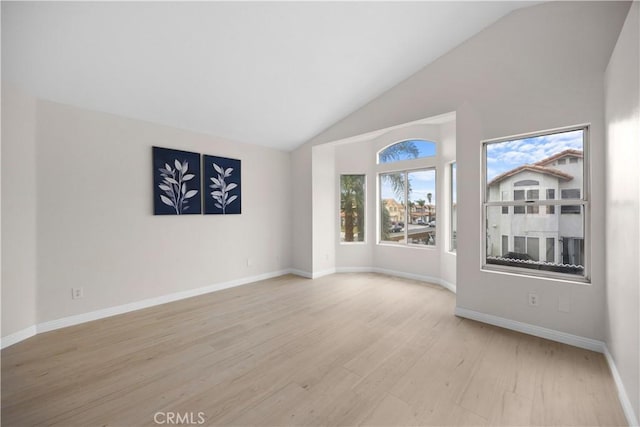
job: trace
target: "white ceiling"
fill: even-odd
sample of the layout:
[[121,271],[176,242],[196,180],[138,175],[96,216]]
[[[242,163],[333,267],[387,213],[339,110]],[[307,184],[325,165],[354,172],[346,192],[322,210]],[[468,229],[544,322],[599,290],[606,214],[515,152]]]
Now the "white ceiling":
[[2,1],[2,78],[42,98],[86,108],[202,132],[234,140],[289,150],[301,144],[398,83],[514,9],[529,6],[532,2],[255,2],[166,2],[106,3],[84,2],[7,3]]

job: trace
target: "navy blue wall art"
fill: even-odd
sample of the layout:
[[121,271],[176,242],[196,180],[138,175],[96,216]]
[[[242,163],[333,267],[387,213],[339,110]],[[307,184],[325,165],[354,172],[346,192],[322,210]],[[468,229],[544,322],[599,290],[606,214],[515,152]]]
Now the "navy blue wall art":
[[203,165],[204,171],[204,208],[205,214],[241,214],[241,160],[214,156],[204,155]]
[[161,215],[201,214],[201,188],[200,154],[196,153],[157,147],[153,147],[153,177],[154,199],[154,215]]

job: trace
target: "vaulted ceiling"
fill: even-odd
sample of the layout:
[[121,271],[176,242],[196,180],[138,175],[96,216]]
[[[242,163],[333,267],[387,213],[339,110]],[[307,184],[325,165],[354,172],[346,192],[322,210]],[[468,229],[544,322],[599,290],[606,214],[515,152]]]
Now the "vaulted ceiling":
[[2,79],[40,98],[214,135],[233,140],[289,150],[301,144],[392,87],[511,11],[529,6],[535,2],[499,1],[495,2],[185,2],[2,2]]

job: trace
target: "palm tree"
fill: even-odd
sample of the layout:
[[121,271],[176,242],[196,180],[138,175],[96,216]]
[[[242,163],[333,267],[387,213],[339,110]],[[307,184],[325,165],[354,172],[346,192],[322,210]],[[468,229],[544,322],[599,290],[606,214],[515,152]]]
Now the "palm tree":
[[421,215],[420,217],[421,221],[424,221],[425,218],[424,217],[425,209],[424,209],[426,202],[424,199],[418,199],[416,202],[417,206],[418,204]]
[[384,240],[389,240],[389,234],[391,226],[390,214],[384,203],[381,203],[381,240],[386,241]]
[[432,193],[427,193],[428,206],[428,210],[429,222],[431,222],[431,214],[432,210],[431,209]]
[[[414,141],[402,141],[388,147],[381,151],[378,156],[379,160],[379,163],[387,163],[393,161],[397,161],[407,157],[417,158],[420,154],[417,146]],[[404,196],[404,175],[401,173],[397,173],[393,174],[389,174],[383,175],[383,179],[390,181],[396,194],[401,198]]]
[[[420,155],[419,150],[414,141],[403,141],[392,145],[379,152],[378,158],[380,163],[387,163],[391,161],[397,161],[407,157],[416,158]],[[398,198],[402,200],[405,194],[405,177],[403,173],[391,173],[382,175],[382,179],[388,182],[392,185],[394,192]],[[384,205],[385,204],[381,204],[382,216],[381,232],[383,241],[391,223],[385,224],[384,219],[389,217],[389,213]],[[411,189],[410,184],[408,189],[410,195]]]
[[[344,215],[344,221],[345,241],[351,242],[354,241],[364,241],[364,201],[365,175],[343,175],[341,178],[341,208]],[[355,232],[357,229],[357,235]]]
[[391,161],[397,161],[402,159],[403,157],[408,156],[413,158],[417,158],[419,154],[419,150],[417,146],[414,141],[404,141],[392,145],[379,152],[379,163],[387,163]]

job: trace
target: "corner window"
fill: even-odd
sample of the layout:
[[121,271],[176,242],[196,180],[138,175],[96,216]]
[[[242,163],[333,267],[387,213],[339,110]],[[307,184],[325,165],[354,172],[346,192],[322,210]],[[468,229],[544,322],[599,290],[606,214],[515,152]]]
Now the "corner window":
[[365,238],[365,191],[366,179],[365,175],[340,175],[340,242],[364,242]]
[[[588,126],[580,126],[515,137],[497,139],[483,142],[483,224],[485,228],[483,235],[483,269],[497,270],[582,281],[588,281],[589,228],[587,222],[589,205],[587,184],[589,168],[584,155],[588,147]],[[509,200],[505,195],[512,195],[514,200]]]

